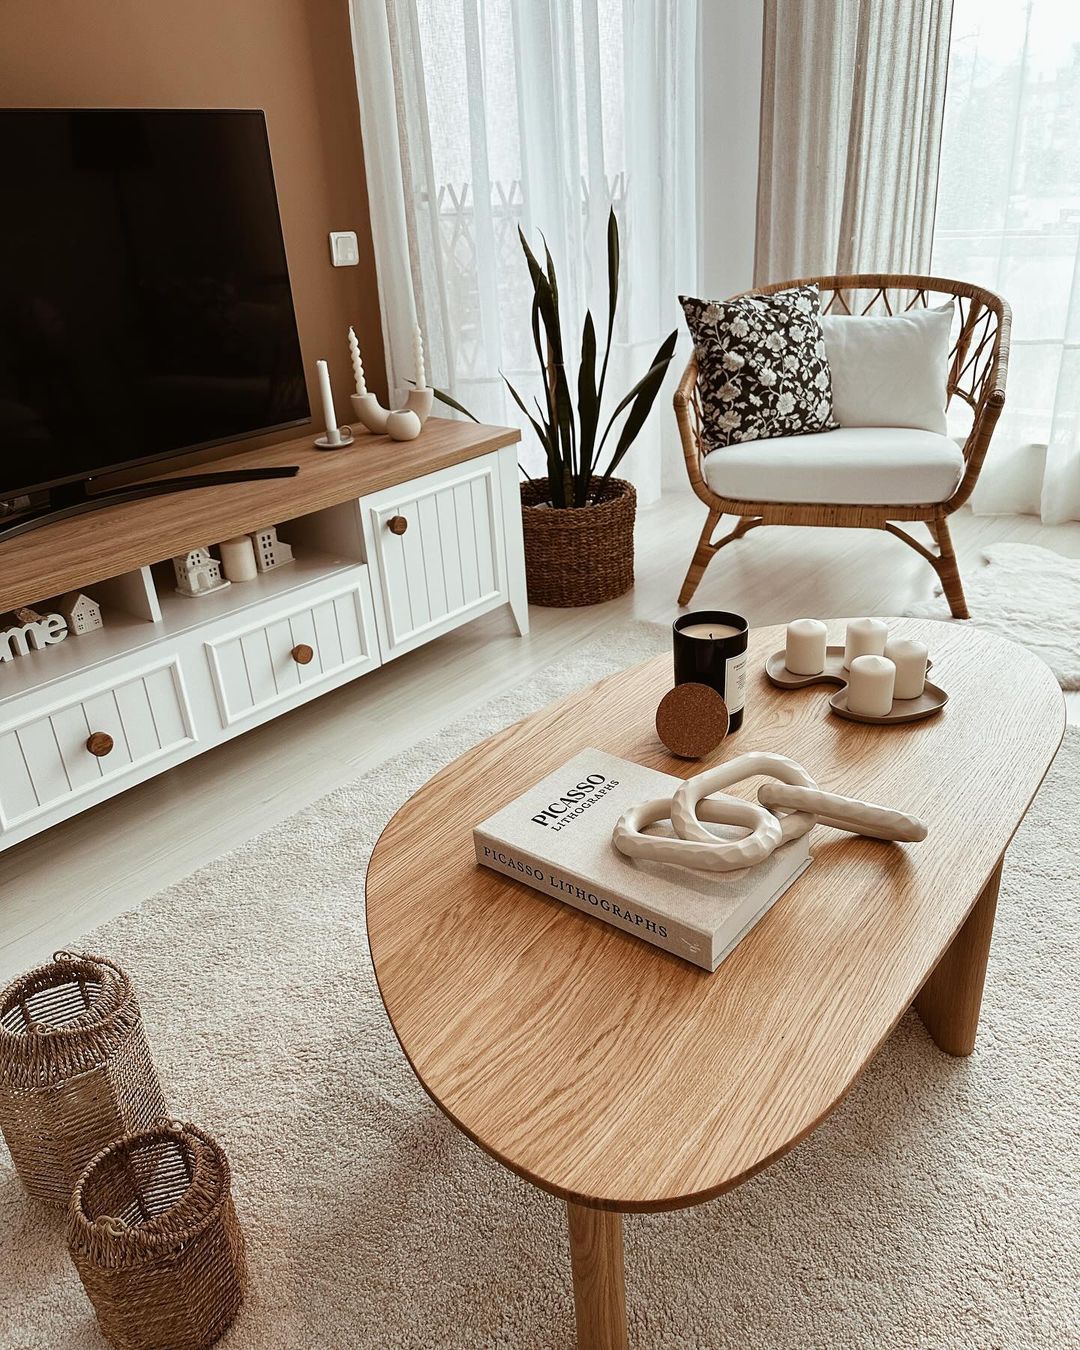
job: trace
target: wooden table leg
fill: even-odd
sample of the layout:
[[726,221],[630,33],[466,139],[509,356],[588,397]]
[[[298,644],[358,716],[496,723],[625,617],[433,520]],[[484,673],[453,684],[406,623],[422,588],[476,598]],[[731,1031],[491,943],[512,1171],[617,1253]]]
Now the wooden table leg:
[[994,870],[965,922],[941,958],[914,1001],[916,1010],[937,1045],[953,1056],[968,1056],[974,1048],[1003,863],[1003,858]]
[[577,1350],[627,1350],[628,1340],[625,1299],[622,1215],[618,1212],[594,1209],[567,1202],[567,1208],[577,1329]]

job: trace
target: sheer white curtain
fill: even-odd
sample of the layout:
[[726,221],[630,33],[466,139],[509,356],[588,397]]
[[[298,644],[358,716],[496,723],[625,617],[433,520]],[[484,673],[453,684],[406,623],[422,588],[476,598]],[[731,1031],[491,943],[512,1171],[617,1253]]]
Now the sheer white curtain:
[[1080,518],[1080,6],[1073,0],[1018,0],[1008,4],[974,0],[955,0],[933,259],[934,271],[981,283],[1001,293],[1011,304],[1014,316],[1006,404],[971,504],[984,513],[1035,512],[1049,523]]
[[[608,388],[620,397],[645,370],[663,336],[680,322],[677,293],[697,286],[696,66],[697,0],[352,0],[353,32],[374,242],[391,389],[402,389],[411,373],[411,332],[415,314],[428,348],[429,377],[483,420],[522,425],[524,421],[504,388],[502,371],[527,398],[542,392],[529,323],[531,288],[517,233],[519,225],[536,248],[542,231],[557,265],[567,350],[577,350],[587,305],[597,318],[606,312],[605,226],[610,206],[617,212],[622,240],[621,297]],[[674,448],[674,421],[663,395],[622,468],[646,502],[660,494],[663,440]],[[525,429],[522,460],[530,473],[544,472],[544,459],[531,430]]]
[[951,0],[765,0],[755,282],[760,284],[813,274],[925,271],[930,258],[949,44]]

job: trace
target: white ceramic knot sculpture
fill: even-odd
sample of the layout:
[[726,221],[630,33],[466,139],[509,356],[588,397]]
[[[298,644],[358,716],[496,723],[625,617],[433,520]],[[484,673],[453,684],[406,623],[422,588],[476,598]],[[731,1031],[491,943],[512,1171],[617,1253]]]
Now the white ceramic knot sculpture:
[[[821,791],[804,767],[788,757],[766,751],[741,755],[714,769],[688,779],[670,799],[657,799],[629,808],[618,821],[612,835],[614,846],[626,856],[710,871],[738,870],[762,862],[781,844],[804,834],[817,823],[882,840],[917,842],[927,837],[927,826],[914,816],[864,801]],[[719,790],[759,774],[772,780],[758,790],[759,806]],[[747,827],[750,832],[742,838],[722,841],[701,822]],[[675,838],[644,835],[644,827],[669,818],[676,833]]]

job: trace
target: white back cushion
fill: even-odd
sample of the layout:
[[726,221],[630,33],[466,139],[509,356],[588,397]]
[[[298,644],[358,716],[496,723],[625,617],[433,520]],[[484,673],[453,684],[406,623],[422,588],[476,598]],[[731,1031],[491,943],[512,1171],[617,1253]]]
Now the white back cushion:
[[954,307],[952,300],[941,307],[915,310],[896,316],[823,315],[821,321],[832,382],[833,416],[842,427],[906,427],[946,434],[946,390],[950,336]]

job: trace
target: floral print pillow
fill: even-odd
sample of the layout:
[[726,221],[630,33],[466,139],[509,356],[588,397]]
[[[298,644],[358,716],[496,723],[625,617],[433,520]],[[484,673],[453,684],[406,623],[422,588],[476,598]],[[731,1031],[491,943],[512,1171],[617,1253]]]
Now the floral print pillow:
[[731,444],[766,438],[806,434],[834,429],[831,380],[819,314],[819,288],[809,284],[768,295],[749,295],[722,302],[709,302],[685,296],[680,298],[696,350],[706,452]]

